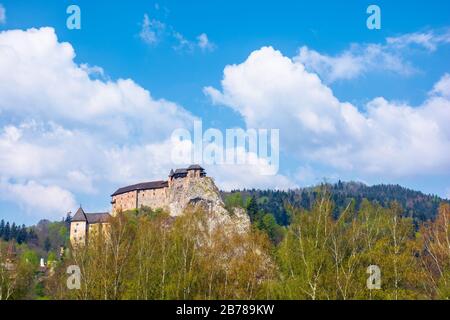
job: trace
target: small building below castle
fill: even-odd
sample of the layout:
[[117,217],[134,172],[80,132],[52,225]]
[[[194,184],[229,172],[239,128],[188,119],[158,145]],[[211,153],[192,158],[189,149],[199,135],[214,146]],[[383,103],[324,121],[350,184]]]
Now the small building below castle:
[[70,231],[70,241],[73,246],[81,244],[85,244],[87,239],[89,235],[99,231],[101,228],[106,229],[106,227],[109,223],[111,216],[108,212],[94,213],[85,213],[81,206],[74,215],[71,220]]

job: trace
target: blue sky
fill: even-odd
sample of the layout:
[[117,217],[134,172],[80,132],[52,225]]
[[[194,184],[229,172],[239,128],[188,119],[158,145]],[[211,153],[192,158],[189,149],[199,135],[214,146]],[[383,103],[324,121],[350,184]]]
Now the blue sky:
[[[0,0],[0,84],[0,176],[0,217],[29,224],[46,217],[56,219],[81,202],[87,211],[109,210],[109,194],[124,184],[163,178],[174,165],[167,160],[167,140],[174,128],[192,125],[193,119],[202,119],[204,127],[223,130],[234,127],[280,129],[280,169],[276,177],[260,177],[253,168],[206,167],[220,187],[227,189],[235,187],[284,188],[311,185],[324,180],[357,180],[369,183],[394,183],[446,197],[450,197],[450,101],[450,58],[450,3],[446,1],[206,1],[42,1]],[[382,30],[368,30],[366,9],[372,2],[381,8]],[[71,3],[81,7],[81,30],[68,30],[66,9]],[[64,42],[73,49],[74,56],[64,48]]]

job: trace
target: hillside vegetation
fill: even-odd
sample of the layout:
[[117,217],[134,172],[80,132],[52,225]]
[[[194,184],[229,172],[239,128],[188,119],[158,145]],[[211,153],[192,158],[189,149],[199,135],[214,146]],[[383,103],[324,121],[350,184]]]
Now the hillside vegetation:
[[[450,204],[441,202],[432,221],[422,221],[406,211],[399,202],[392,202],[388,205],[365,199],[334,204],[335,194],[324,187],[307,191],[315,197],[307,206],[297,206],[288,201],[282,202],[282,210],[287,218],[285,225],[279,224],[275,215],[266,212],[264,207],[273,205],[271,197],[301,194],[306,191],[281,193],[272,192],[256,197],[254,191],[236,192],[225,196],[228,209],[245,206],[253,225],[245,232],[223,228],[217,225],[212,230],[209,226],[210,212],[196,208],[175,218],[162,211],[154,211],[147,208],[120,213],[110,220],[108,232],[91,235],[86,246],[72,249],[66,239],[64,255],[58,255],[55,248],[64,237],[57,236],[46,252],[47,270],[40,270],[38,262],[38,254],[32,244],[22,243],[11,250],[11,242],[0,242],[0,299],[320,299],[450,299]],[[81,272],[80,288],[72,290],[67,287],[67,267],[77,265]],[[368,289],[369,266],[376,266],[381,272],[381,283],[379,289]],[[53,230],[63,231],[66,223],[62,221],[51,227],[47,224],[47,237],[52,238]]]
[[276,221],[279,225],[286,226],[292,221],[286,206],[291,206],[299,208],[311,209],[323,188],[326,188],[330,194],[334,204],[333,213],[336,217],[351,202],[355,209],[359,209],[364,199],[366,199],[375,204],[379,204],[384,207],[388,207],[393,202],[397,202],[401,207],[402,215],[411,217],[417,222],[422,222],[432,219],[436,216],[439,205],[444,202],[449,204],[450,201],[440,198],[434,195],[427,195],[421,192],[412,190],[396,185],[380,185],[368,186],[362,183],[352,182],[339,182],[335,184],[326,184],[316,187],[297,189],[286,191],[249,189],[251,190],[235,190],[231,192],[222,192],[222,195],[228,205],[241,205],[246,207],[252,197],[256,199],[257,210],[273,215]]

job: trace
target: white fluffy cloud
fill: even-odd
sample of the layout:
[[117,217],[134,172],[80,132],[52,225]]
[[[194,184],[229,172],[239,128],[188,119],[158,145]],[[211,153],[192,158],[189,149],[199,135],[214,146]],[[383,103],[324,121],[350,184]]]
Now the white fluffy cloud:
[[165,24],[158,20],[154,19],[150,19],[148,15],[144,13],[144,16],[143,21],[141,27],[141,31],[139,35],[142,40],[143,41],[148,44],[153,45],[154,45],[159,42],[161,38],[164,33],[166,28]]
[[23,184],[17,183],[11,183],[0,181],[0,199],[15,202],[30,216],[34,218],[38,217],[42,217],[58,219],[64,215],[64,209],[71,209],[76,207],[76,203],[73,194],[66,190],[54,185],[49,186],[40,184],[34,181],[29,181]]
[[442,96],[450,99],[450,76],[449,74],[445,74],[441,79],[440,81],[436,83],[431,93],[431,96]]
[[33,119],[59,122],[64,121],[65,125],[79,128],[88,128],[107,132],[112,139],[127,139],[139,130],[138,134],[148,139],[164,137],[176,127],[185,125],[193,119],[184,109],[171,102],[153,99],[148,91],[139,86],[130,79],[119,79],[115,81],[104,81],[89,78],[91,71],[74,63],[75,52],[70,43],[59,43],[53,28],[5,31],[0,34],[0,82],[5,85],[0,86],[0,110],[12,116],[19,118],[29,117]]
[[409,75],[415,72],[415,69],[398,54],[389,50],[384,46],[376,44],[371,44],[367,45],[354,45],[348,50],[335,56],[324,55],[305,46],[300,49],[298,54],[294,60],[305,65],[307,69],[320,75],[322,79],[329,83],[339,80],[347,80],[355,78],[369,71],[387,71],[403,75]]
[[422,47],[430,51],[435,51],[440,44],[450,43],[450,29],[448,29],[435,32],[437,31],[430,31],[410,33],[402,35],[395,37],[390,37],[386,39],[387,44],[398,48],[402,48],[407,47],[413,45],[417,46]]
[[291,189],[298,187],[292,180],[285,176],[280,174],[274,175],[262,175],[260,171],[265,169],[251,164],[243,165],[228,165],[224,164],[222,165],[211,166],[211,168],[208,172],[214,179],[220,183],[220,188],[226,191],[230,191],[234,189],[245,189],[251,188],[284,190]]
[[388,37],[385,44],[352,44],[350,48],[334,56],[323,54],[304,46],[299,51],[298,55],[292,60],[304,64],[307,70],[318,74],[325,82],[330,83],[339,80],[347,80],[356,78],[368,72],[390,72],[406,76],[413,74],[417,71],[404,57],[405,50],[415,46],[429,51],[434,51],[442,44],[450,43],[450,31],[446,30],[438,33],[433,31],[412,33],[406,34],[396,37]]
[[212,51],[215,49],[215,45],[210,41],[206,33],[202,33],[197,37],[198,43],[199,48],[204,51]]
[[246,61],[238,65],[230,65],[225,68],[221,91],[208,86],[203,90],[216,103],[227,105],[241,114],[249,128],[271,128],[280,129],[281,148],[290,154],[296,154],[298,161],[310,161],[346,172],[357,172],[361,174],[384,174],[388,176],[403,176],[419,174],[430,174],[449,173],[450,167],[450,103],[447,94],[449,89],[448,75],[444,76],[437,84],[427,100],[417,107],[388,101],[383,98],[376,98],[368,103],[364,113],[351,104],[339,101],[316,74],[308,72],[302,63],[284,56],[279,52],[270,47],[264,47],[250,54]]
[[173,49],[177,51],[192,52],[196,49],[206,52],[212,52],[216,47],[214,43],[210,41],[206,33],[201,33],[195,40],[191,40],[174,28],[174,27],[156,19],[150,19],[148,14],[144,14],[143,20],[141,24],[141,29],[139,36],[143,42],[152,46],[156,46],[157,45],[165,40],[171,44]]

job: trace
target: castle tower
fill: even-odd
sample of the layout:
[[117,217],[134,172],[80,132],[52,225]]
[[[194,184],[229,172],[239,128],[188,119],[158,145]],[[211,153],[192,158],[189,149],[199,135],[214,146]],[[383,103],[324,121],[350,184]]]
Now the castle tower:
[[99,230],[105,225],[109,225],[109,220],[111,216],[108,212],[92,213],[87,213],[80,207],[72,219],[70,226],[70,241],[73,247],[75,247],[78,245],[84,245],[88,240],[89,234],[93,234]]
[[81,206],[80,206],[73,218],[72,217],[70,228],[70,241],[73,245],[80,244],[85,244],[87,233],[87,226],[88,228],[87,221],[87,217],[84,211]]
[[199,165],[191,165],[186,169],[187,171],[187,176],[189,179],[194,178],[200,178],[206,176],[206,173],[204,168],[203,168]]

